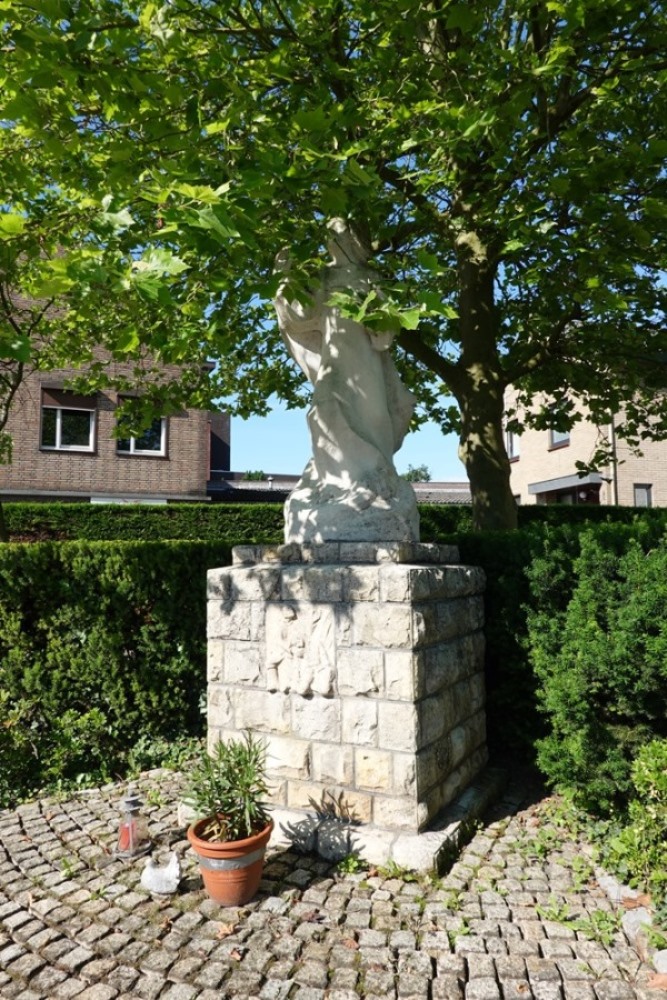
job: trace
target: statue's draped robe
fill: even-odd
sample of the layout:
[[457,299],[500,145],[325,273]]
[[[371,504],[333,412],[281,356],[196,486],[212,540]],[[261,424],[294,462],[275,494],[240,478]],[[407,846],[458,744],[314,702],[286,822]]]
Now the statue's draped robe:
[[359,245],[345,228],[330,244],[333,260],[307,306],[286,300],[281,286],[275,304],[281,331],[291,354],[314,386],[308,419],[314,453],[286,506],[286,541],[366,540],[370,541],[411,540],[418,539],[418,518],[413,488],[398,477],[392,461],[406,434],[414,406],[412,394],[401,384],[390,353],[392,334],[370,332],[360,323],[344,316],[328,303],[334,291],[357,291],[364,295],[371,291],[373,273],[359,253]]

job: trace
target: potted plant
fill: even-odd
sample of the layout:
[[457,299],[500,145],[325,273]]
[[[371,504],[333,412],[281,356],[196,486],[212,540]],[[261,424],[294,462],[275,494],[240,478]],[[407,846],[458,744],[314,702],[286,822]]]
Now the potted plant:
[[247,731],[242,738],[225,742],[218,739],[210,754],[205,754],[191,772],[186,800],[201,818],[195,821],[187,831],[188,840],[199,857],[200,869],[207,892],[214,901],[228,906],[243,905],[256,894],[262,875],[264,853],[274,826],[263,803],[268,791],[265,774],[266,746]]

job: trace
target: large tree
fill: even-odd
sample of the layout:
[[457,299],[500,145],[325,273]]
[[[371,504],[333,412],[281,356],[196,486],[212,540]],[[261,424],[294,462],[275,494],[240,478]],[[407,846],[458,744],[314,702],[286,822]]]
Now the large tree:
[[[516,524],[503,433],[503,393],[509,383],[519,387],[523,403],[542,392],[533,420],[563,428],[576,417],[574,401],[581,398],[602,423],[625,404],[627,434],[637,436],[648,422],[654,434],[667,434],[667,416],[655,379],[667,356],[664,283],[666,14],[663,3],[634,0],[325,0],[170,0],[162,6],[152,0],[1,0],[5,74],[2,116],[20,144],[16,157],[44,149],[49,165],[32,186],[81,209],[105,284],[140,305],[147,322],[131,322],[125,336],[171,354],[205,351],[220,362],[212,391],[236,396],[238,413],[261,412],[273,390],[295,403],[304,389],[280,342],[271,308],[276,251],[290,248],[294,295],[303,295],[325,260],[326,220],[346,217],[372,245],[380,295],[338,303],[373,328],[395,327],[402,369],[427,414],[460,432],[460,454],[470,478],[477,526],[506,528]],[[66,263],[74,280],[94,298],[94,287],[75,262]],[[28,197],[16,210],[29,219],[34,207]]]

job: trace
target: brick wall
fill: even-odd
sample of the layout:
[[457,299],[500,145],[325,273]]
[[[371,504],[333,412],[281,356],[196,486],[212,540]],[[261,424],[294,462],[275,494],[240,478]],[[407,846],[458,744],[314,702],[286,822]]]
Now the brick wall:
[[[13,436],[13,459],[11,465],[0,467],[0,490],[5,496],[30,494],[39,495],[56,491],[70,496],[184,497],[205,498],[209,469],[209,414],[203,411],[189,410],[167,418],[167,456],[122,455],[117,452],[117,442],[113,435],[118,394],[114,390],[97,393],[97,423],[95,449],[92,453],[44,450],[40,446],[41,403],[42,387],[63,385],[67,378],[80,375],[80,371],[63,369],[46,373],[37,371],[26,378],[15,399],[6,429]],[[110,366],[111,375],[130,374],[132,367],[115,364]],[[178,376],[178,368],[165,368],[165,376]]]
[[[528,485],[577,475],[576,463],[590,461],[600,440],[609,440],[612,425],[598,426],[584,419],[571,429],[569,445],[551,448],[549,431],[526,430],[522,435],[515,438],[519,454],[511,463],[511,489],[521,504],[534,504],[540,502],[538,496],[528,492]],[[642,447],[643,455],[634,457],[624,441],[616,440],[616,451],[618,458],[616,477],[619,504],[634,506],[634,484],[651,484],[652,506],[667,506],[667,442],[645,442]],[[599,492],[600,503],[606,505],[614,503],[614,471],[611,465],[598,469],[602,480]],[[506,394],[506,409],[514,403],[514,392],[510,389]]]

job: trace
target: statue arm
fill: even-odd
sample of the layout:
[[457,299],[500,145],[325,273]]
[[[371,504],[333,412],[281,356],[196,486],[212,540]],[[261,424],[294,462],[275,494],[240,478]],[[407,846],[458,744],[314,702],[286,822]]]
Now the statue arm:
[[322,312],[315,307],[308,309],[298,302],[289,303],[283,294],[282,285],[275,299],[274,304],[278,320],[279,329],[291,355],[311,382],[315,382],[321,359],[322,347]]

